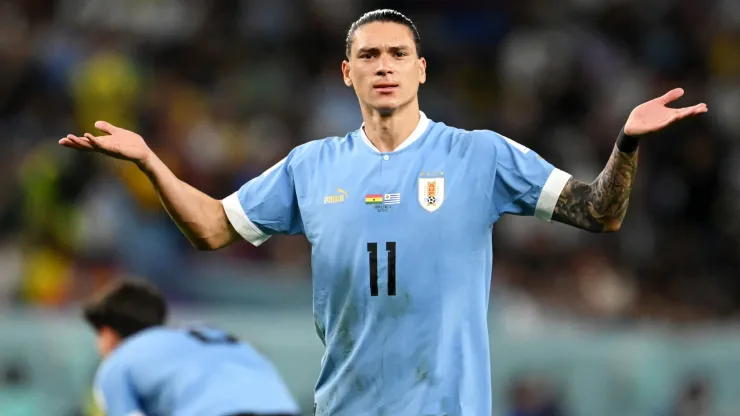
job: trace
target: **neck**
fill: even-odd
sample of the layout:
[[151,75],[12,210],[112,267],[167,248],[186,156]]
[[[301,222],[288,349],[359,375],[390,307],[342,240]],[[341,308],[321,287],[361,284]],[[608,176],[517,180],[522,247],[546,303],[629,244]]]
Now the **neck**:
[[390,152],[396,149],[408,138],[418,125],[420,116],[418,100],[414,99],[413,101],[397,109],[389,114],[382,114],[377,110],[364,105],[362,107],[365,134],[372,144],[381,152]]

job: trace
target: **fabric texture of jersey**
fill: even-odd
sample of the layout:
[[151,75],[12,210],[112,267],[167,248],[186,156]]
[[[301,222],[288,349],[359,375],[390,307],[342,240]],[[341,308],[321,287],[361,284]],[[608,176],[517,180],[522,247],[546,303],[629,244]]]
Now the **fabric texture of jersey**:
[[222,201],[230,222],[245,239],[259,245],[274,234],[304,234],[311,244],[315,328],[326,347],[315,392],[317,416],[393,415],[398,416],[485,416],[491,414],[491,387],[487,318],[492,260],[492,224],[503,214],[532,215],[549,221],[558,198],[570,175],[557,169],[524,146],[491,131],[466,131],[431,121],[422,112],[417,129],[395,152],[380,153],[368,140],[362,128],[345,136],[313,141],[295,148],[287,157]]
[[230,340],[227,334],[213,328],[172,328],[159,327],[146,330],[127,339],[104,360],[95,377],[95,396],[99,406],[107,416],[219,416],[241,413],[270,414],[298,414],[298,407],[273,365],[250,346]]

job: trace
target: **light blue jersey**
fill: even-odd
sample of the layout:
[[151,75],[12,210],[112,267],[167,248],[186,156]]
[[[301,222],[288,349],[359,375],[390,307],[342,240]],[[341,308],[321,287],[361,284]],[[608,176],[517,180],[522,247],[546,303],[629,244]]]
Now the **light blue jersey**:
[[466,131],[430,121],[422,113],[417,129],[395,152],[381,153],[369,142],[362,128],[346,136],[313,141],[295,148],[285,159],[222,201],[230,222],[245,239],[259,245],[275,233],[305,234],[312,246],[314,316],[318,333],[326,347],[315,392],[316,414],[323,416],[391,415],[396,416],[487,416],[492,412],[487,314],[492,263],[492,225],[502,214],[533,215],[549,221],[558,198],[570,175],[557,169],[525,147],[491,131]]
[[273,365],[247,344],[239,343],[221,331],[207,328],[181,329],[158,327],[145,330],[128,338],[107,357],[101,365],[95,377],[95,397],[99,407],[108,416],[224,416],[239,413],[272,414],[298,414],[298,407]]

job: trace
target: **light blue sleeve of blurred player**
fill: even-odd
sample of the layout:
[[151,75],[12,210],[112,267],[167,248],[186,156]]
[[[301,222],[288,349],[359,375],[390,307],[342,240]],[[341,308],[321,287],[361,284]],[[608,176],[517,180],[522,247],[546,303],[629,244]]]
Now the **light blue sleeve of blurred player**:
[[138,397],[129,377],[126,367],[120,365],[114,357],[104,362],[96,374],[94,386],[94,395],[96,403],[100,410],[107,416],[144,416],[139,404]]
[[223,205],[227,216],[230,222],[243,238],[256,246],[261,244],[273,234],[301,234],[303,230],[290,163],[299,151],[300,147],[293,150],[288,156],[260,175],[244,185],[236,192],[223,200]]
[[502,135],[489,131],[480,131],[476,133],[485,135],[484,140],[491,142],[495,153],[495,172],[493,198],[497,218],[505,214],[525,216],[533,216],[550,222],[556,204],[561,193],[571,175],[555,167],[529,148]]

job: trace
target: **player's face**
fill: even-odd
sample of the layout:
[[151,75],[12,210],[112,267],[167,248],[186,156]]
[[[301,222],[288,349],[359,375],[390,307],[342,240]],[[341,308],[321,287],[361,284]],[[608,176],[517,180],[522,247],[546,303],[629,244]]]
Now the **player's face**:
[[107,357],[116,347],[120,342],[120,337],[115,331],[108,327],[103,326],[98,332],[97,335],[97,347],[99,354],[103,357]]
[[419,86],[426,81],[426,61],[418,56],[411,31],[404,25],[386,22],[373,22],[360,27],[354,34],[349,59],[343,62],[342,68],[345,84],[353,87],[361,103],[385,113],[390,112],[416,99]]

